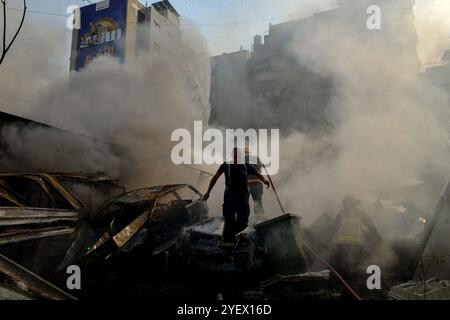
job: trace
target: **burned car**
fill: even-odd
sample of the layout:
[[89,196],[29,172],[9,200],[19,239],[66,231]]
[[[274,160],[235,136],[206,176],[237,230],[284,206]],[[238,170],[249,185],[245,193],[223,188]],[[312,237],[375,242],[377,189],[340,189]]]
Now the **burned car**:
[[[201,193],[190,184],[177,184],[150,187],[131,191],[112,198],[104,203],[83,228],[69,250],[63,263],[59,269],[63,270],[65,266],[76,263],[86,270],[92,270],[96,274],[102,276],[107,274],[112,275],[112,271],[104,272],[103,268],[107,265],[116,267],[125,261],[129,261],[129,266],[135,268],[143,263],[132,263],[132,256],[141,259],[151,258],[154,252],[175,240],[183,227],[193,224],[206,218],[208,214],[208,208]],[[128,268],[122,265],[123,269]],[[126,259],[121,259],[124,255]]]
[[96,211],[104,201],[112,196],[123,193],[123,187],[119,186],[110,178],[102,174],[62,173],[6,173],[0,175],[0,251],[17,262],[44,277],[51,277],[65,255],[83,221],[88,220],[92,211]]
[[96,213],[99,208],[110,198],[125,193],[125,188],[117,183],[115,179],[101,172],[95,173],[53,173],[52,175],[62,183],[65,187],[79,198],[83,204],[83,207],[80,211],[79,216],[79,220],[90,220],[93,213]]
[[203,200],[200,192],[190,185],[184,184],[177,184],[145,188],[129,192],[114,198],[107,202],[97,213],[93,218],[93,223],[108,223],[108,228],[102,236],[89,251],[92,252],[105,244],[108,240],[112,240],[118,248],[124,247],[133,236],[143,232],[141,228],[145,227],[149,235],[152,235],[152,241],[150,246],[155,248],[176,237],[183,226],[190,225],[203,219],[207,216],[208,210],[206,203]]

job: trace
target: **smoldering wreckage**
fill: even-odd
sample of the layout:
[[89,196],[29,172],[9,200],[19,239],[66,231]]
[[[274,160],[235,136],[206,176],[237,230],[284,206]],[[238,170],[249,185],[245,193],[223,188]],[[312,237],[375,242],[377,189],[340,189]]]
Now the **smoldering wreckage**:
[[[357,254],[364,257],[364,263],[356,264],[346,261],[343,269],[336,257],[335,238],[340,231],[337,221],[342,218],[340,213],[336,218],[326,212],[306,228],[298,215],[285,213],[271,219],[260,217],[245,230],[237,235],[232,260],[219,245],[224,223],[223,218],[210,212],[201,192],[189,184],[163,185],[127,191],[115,181],[102,174],[46,173],[0,174],[0,298],[4,300],[41,299],[111,299],[145,297],[164,300],[186,297],[208,300],[238,298],[246,300],[324,300],[355,299],[450,299],[450,272],[448,245],[448,227],[450,212],[450,184],[442,195],[433,215],[415,236],[393,246],[399,262],[385,266],[379,263],[385,241],[369,218],[368,227],[362,228],[365,244]],[[367,265],[378,265],[382,271],[380,289],[369,290]],[[70,290],[67,280],[73,270],[79,269],[81,273],[79,290]],[[380,200],[372,205],[374,212],[390,211]],[[350,197],[345,200],[358,201]]]

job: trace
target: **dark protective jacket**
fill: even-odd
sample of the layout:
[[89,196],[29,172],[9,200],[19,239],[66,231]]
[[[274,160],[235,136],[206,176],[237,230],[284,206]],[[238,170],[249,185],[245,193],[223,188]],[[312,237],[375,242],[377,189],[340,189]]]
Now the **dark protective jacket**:
[[361,246],[365,244],[365,232],[364,228],[366,228],[370,236],[374,239],[379,239],[380,237],[376,228],[372,222],[371,218],[364,212],[356,206],[352,207],[347,207],[340,211],[336,218],[337,220],[338,229],[337,244],[351,244]]
[[255,168],[247,164],[229,164],[225,162],[220,166],[218,171],[225,174],[225,182],[226,186],[225,191],[225,199],[232,198],[244,199],[246,197],[248,202],[248,180],[249,174],[255,175],[255,177],[258,173]]

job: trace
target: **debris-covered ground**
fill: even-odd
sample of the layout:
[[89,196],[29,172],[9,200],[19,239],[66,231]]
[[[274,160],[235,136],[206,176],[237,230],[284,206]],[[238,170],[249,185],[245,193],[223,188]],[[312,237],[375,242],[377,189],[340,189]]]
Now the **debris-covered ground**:
[[[0,178],[0,250],[0,299],[96,299],[100,296],[105,299],[148,297],[155,299],[198,298],[210,301],[220,299],[275,300],[403,299],[449,299],[449,268],[446,264],[448,253],[445,245],[449,212],[448,196],[449,188],[443,195],[430,222],[417,239],[399,241],[391,247],[397,262],[379,266],[383,269],[380,289],[369,290],[367,267],[378,263],[385,254],[386,241],[377,233],[376,237],[366,229],[366,245],[358,254],[364,264],[341,263],[346,251],[334,244],[339,216],[333,217],[325,213],[307,228],[303,225],[301,217],[293,214],[286,214],[251,225],[238,236],[231,256],[221,247],[223,218],[211,215],[202,194],[194,187],[188,184],[154,186],[126,192],[108,177],[68,174],[2,174]],[[81,289],[69,291],[67,287],[68,267],[79,266],[81,273]]]

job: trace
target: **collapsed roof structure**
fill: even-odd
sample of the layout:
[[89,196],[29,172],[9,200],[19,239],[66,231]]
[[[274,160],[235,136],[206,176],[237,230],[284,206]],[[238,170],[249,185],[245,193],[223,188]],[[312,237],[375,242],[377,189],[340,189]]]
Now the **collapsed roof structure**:
[[426,229],[419,249],[416,268],[413,280],[422,281],[435,277],[442,279],[450,279],[450,193],[450,182],[444,191],[436,208],[433,216]]

